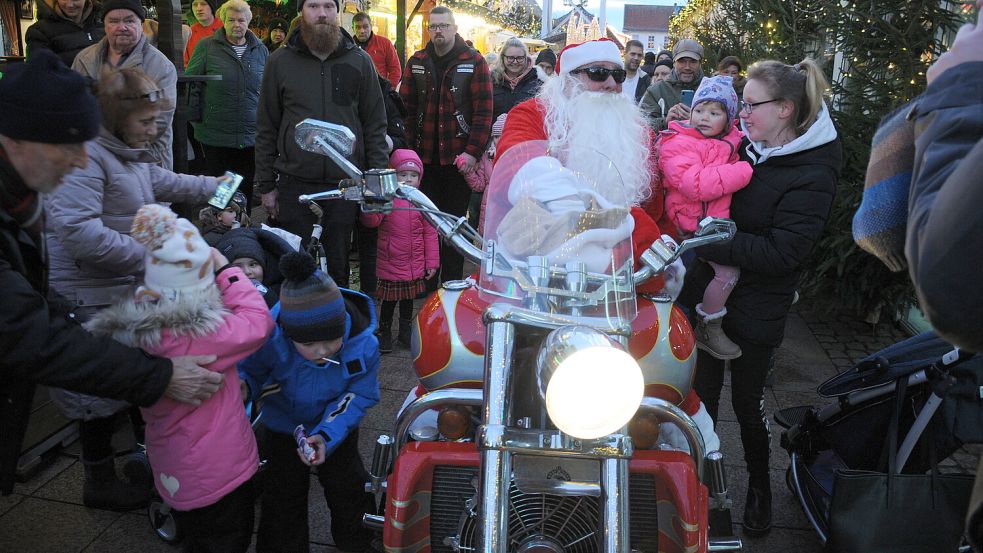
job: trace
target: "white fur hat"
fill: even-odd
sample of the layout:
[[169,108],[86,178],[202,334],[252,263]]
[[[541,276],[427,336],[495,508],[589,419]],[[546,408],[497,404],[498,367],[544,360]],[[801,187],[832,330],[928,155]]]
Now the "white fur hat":
[[201,236],[197,228],[186,219],[179,219],[169,208],[156,204],[149,204],[140,208],[133,220],[131,236],[146,246],[144,286],[142,293],[173,296],[180,292],[202,291],[214,283],[214,271],[211,260],[211,249]]
[[599,62],[611,62],[623,66],[622,54],[616,44],[608,39],[603,38],[582,43],[567,46],[560,52],[556,67],[557,74],[568,74],[573,70],[590,63]]

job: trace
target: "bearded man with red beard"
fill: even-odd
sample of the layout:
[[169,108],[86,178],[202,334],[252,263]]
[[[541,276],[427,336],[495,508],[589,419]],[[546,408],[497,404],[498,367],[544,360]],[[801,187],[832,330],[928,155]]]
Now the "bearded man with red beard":
[[[256,170],[254,185],[262,195],[262,203],[273,225],[303,237],[309,236],[316,219],[308,208],[297,203],[298,196],[334,188],[348,175],[327,157],[304,151],[294,141],[295,125],[308,117],[347,126],[355,134],[355,149],[347,159],[360,169],[383,168],[388,165],[388,148],[386,142],[387,117],[377,72],[370,56],[356,45],[350,34],[339,26],[339,5],[336,0],[300,0],[300,30],[289,35],[283,46],[270,54],[263,75],[257,114],[255,146]],[[340,287],[347,288],[349,283],[348,247],[358,212],[358,204],[350,201],[334,201],[323,204],[324,213],[322,242],[326,250],[329,275]]]
[[[633,205],[631,212],[634,225],[632,233],[635,267],[639,267],[639,256],[660,236],[667,239],[677,231],[664,213],[662,189],[655,180],[654,135],[644,115],[632,101],[621,93],[626,74],[619,49],[607,38],[565,47],[560,53],[556,66],[556,76],[543,84],[537,97],[519,104],[510,111],[497,147],[496,160],[501,160],[509,148],[526,141],[548,141],[550,152],[561,152],[566,161],[566,168],[589,177],[596,182],[610,181],[612,164],[618,171],[625,190]],[[692,389],[679,406],[694,419],[702,432],[707,452],[719,449],[720,443],[713,422],[696,393]],[[651,279],[638,289],[640,293],[666,292],[674,298],[679,295],[685,270],[678,260],[666,272],[664,278]],[[672,437],[668,437],[670,444],[678,445]]]

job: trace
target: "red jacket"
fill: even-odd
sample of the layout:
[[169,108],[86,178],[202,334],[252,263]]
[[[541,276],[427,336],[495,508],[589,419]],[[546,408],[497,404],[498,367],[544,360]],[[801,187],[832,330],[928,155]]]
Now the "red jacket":
[[195,47],[200,40],[213,35],[218,29],[223,28],[223,22],[216,16],[212,23],[209,27],[205,27],[197,22],[191,26],[191,34],[184,50],[184,66],[186,67],[193,53]]
[[[417,51],[407,62],[399,92],[407,111],[405,122],[407,140],[410,148],[416,150],[424,164],[453,165],[456,155],[467,153],[477,159],[482,155],[490,138],[493,112],[492,83],[488,66],[481,54],[466,45],[460,36],[456,34],[454,47],[448,55],[453,57],[443,75],[435,78],[435,52],[431,42],[422,50]],[[466,90],[458,90],[462,105],[455,105],[454,80],[469,78],[470,83]],[[426,81],[422,104],[418,79]],[[467,128],[460,127],[462,120]],[[454,117],[457,111],[462,117]]]
[[412,206],[406,199],[394,199],[393,204],[393,211],[388,214],[361,214],[360,219],[366,227],[378,227],[376,276],[380,279],[391,281],[410,281],[424,278],[425,270],[439,268],[440,264],[438,235],[436,231],[419,212],[411,210]]
[[395,90],[398,87],[401,76],[402,68],[397,53],[393,44],[388,38],[372,33],[367,43],[361,43],[356,38],[355,43],[370,55],[377,71],[379,75],[389,80]]
[[724,138],[706,138],[696,129],[677,121],[671,121],[667,130],[660,133],[658,169],[665,192],[665,211],[679,230],[686,233],[693,233],[702,219],[708,216],[730,218],[731,195],[749,184],[752,174],[752,168],[748,162],[739,160],[738,149],[744,134],[734,126]]

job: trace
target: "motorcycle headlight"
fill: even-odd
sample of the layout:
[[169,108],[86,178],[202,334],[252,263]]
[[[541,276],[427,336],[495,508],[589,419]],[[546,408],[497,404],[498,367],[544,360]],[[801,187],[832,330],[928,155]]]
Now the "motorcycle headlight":
[[644,390],[644,380],[637,362],[615,341],[602,332],[583,326],[567,326],[552,331],[542,345],[537,360],[537,378],[540,394],[544,401],[551,420],[563,432],[579,439],[594,439],[614,433],[626,425],[638,409]]

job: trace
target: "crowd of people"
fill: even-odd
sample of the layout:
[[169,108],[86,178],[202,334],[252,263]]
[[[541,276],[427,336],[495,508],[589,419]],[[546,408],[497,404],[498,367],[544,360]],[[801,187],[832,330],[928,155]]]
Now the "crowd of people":
[[[463,259],[415,212],[398,208],[385,215],[361,213],[358,203],[335,200],[318,215],[296,201],[302,195],[339,187],[348,174],[339,166],[296,145],[294,127],[309,116],[347,126],[356,138],[348,160],[360,169],[391,167],[401,184],[420,188],[441,210],[483,226],[484,195],[495,161],[522,141],[541,140],[566,153],[572,170],[596,171],[598,157],[616,165],[631,200],[636,256],[657,239],[683,240],[708,216],[731,218],[738,227],[732,242],[702,248],[656,283],[691,312],[699,350],[693,393],[682,404],[711,441],[727,368],[749,476],[742,527],[753,536],[771,529],[770,440],[763,394],[801,273],[830,216],[843,156],[840,139],[823,96],[829,85],[817,62],[760,60],[747,67],[735,56],[722,58],[712,75],[705,74],[704,45],[682,38],[668,50],[646,53],[641,42],[629,40],[622,50],[606,38],[533,54],[521,39],[508,39],[494,54],[482,55],[459,34],[453,10],[439,5],[427,15],[428,42],[402,65],[391,41],[374,33],[370,15],[356,14],[350,32],[341,26],[339,0],[300,0],[295,21],[273,20],[263,41],[251,29],[252,11],[244,0],[194,0],[182,63],[188,75],[221,75],[192,93],[200,114],[192,124],[203,177],[171,172],[177,70],[144,32],[146,15],[138,0],[54,0],[51,13],[27,30],[28,58],[0,79],[0,279],[9,295],[0,322],[4,352],[0,436],[0,491],[8,492],[35,384],[49,385],[68,416],[80,420],[85,505],[124,511],[147,503],[152,492],[145,481],[117,476],[111,439],[121,413],[129,416],[150,457],[156,491],[178,514],[194,551],[245,551],[251,543],[254,502],[262,502],[256,551],[307,550],[309,467],[314,466],[331,514],[332,534],[340,551],[377,551],[379,546],[360,521],[373,506],[358,448],[358,422],[379,399],[379,355],[410,344],[414,299],[465,275]],[[964,277],[962,266],[925,244],[942,238],[942,225],[921,200],[926,194],[949,213],[968,205],[948,189],[969,184],[970,174],[925,157],[978,156],[979,144],[937,145],[947,136],[951,95],[933,102],[931,86],[918,115],[939,112],[920,137],[913,228],[889,258],[908,257],[918,282]],[[974,322],[950,322],[950,299],[935,285],[918,288],[932,322],[956,340]],[[296,247],[316,223],[323,225],[327,272]],[[245,178],[226,208],[206,206],[229,170]],[[264,404],[264,416],[254,436],[241,406],[276,387]],[[928,79],[940,81],[979,80],[960,68],[930,71]],[[349,256],[354,239],[359,253],[360,291],[351,290]],[[157,202],[193,205],[197,227]],[[300,424],[314,455],[300,454],[293,434]],[[269,462],[261,483],[253,480],[259,456]],[[970,45],[956,63],[980,65]],[[249,216],[261,204],[267,224],[252,225]],[[966,338],[967,347],[979,347],[978,332]]]

